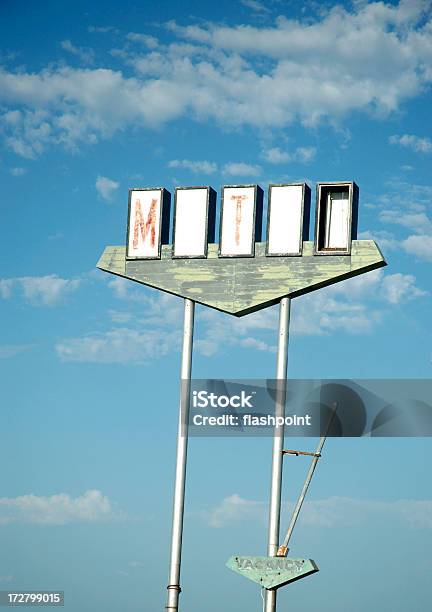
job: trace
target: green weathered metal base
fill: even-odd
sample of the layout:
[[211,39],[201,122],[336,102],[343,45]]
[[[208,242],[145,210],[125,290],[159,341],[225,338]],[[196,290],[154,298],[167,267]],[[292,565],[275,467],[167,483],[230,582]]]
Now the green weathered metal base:
[[126,260],[124,247],[111,246],[106,248],[96,266],[102,270],[175,295],[180,296],[233,315],[242,316],[279,302],[282,297],[295,297],[384,266],[386,262],[375,242],[371,240],[352,241],[352,251],[350,256],[330,255],[313,255],[313,242],[304,242],[302,257],[265,257],[265,242],[256,244],[256,256],[249,258],[218,258],[218,244],[209,244],[207,259],[172,259],[172,245],[163,245],[160,260]]
[[253,581],[267,589],[275,589],[283,586],[319,571],[318,567],[312,559],[276,557],[253,557],[233,556],[228,561],[226,565],[232,570]]

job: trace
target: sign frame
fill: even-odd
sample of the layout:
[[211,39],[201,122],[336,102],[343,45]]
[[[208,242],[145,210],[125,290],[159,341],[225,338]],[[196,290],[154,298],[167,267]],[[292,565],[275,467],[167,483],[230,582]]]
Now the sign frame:
[[[218,256],[220,258],[251,258],[255,257],[255,243],[261,241],[262,233],[263,205],[263,189],[257,184],[236,184],[232,185],[222,185],[221,190],[221,201],[220,220],[219,233]],[[223,222],[224,200],[224,189],[234,189],[253,188],[254,190],[253,228],[250,248],[250,252],[241,254],[222,254],[222,236]]]
[[[210,186],[204,186],[184,186],[176,187],[174,197],[172,245],[172,259],[206,259],[208,256],[208,243],[214,243],[215,237],[216,209],[216,191]],[[205,189],[207,193],[206,200],[205,230],[204,243],[204,254],[200,255],[175,255],[176,220],[177,214],[177,191],[196,190],[203,190]]]
[[[352,241],[357,239],[358,213],[359,191],[358,185],[353,181],[338,181],[336,182],[318,182],[316,186],[316,199],[315,222],[314,245],[314,255],[323,256],[342,255],[351,256]],[[348,192],[348,203],[349,207],[348,216],[348,231],[347,235],[348,241],[346,249],[327,249],[320,247],[322,231],[322,226],[325,219],[325,206],[323,202],[323,194],[327,188],[330,190],[334,187],[336,191],[345,188]]]
[[[300,182],[298,183],[285,183],[277,184],[271,183],[268,187],[268,198],[267,219],[265,255],[268,257],[297,257],[302,256],[303,250],[303,242],[309,241],[310,223],[311,201],[311,189],[307,182]],[[300,218],[300,232],[299,249],[297,252],[285,253],[280,252],[276,253],[270,253],[269,250],[270,225],[271,211],[271,189],[274,187],[292,187],[302,186],[301,220]]]
[[[146,187],[144,188],[130,188],[128,191],[128,209],[127,218],[126,241],[126,247],[125,258],[127,261],[142,260],[156,260],[161,259],[162,244],[169,244],[170,217],[171,207],[171,194],[165,187]],[[161,191],[161,197],[160,204],[161,210],[159,223],[158,244],[158,252],[157,256],[129,255],[129,244],[131,225],[131,215],[132,193],[136,191]]]

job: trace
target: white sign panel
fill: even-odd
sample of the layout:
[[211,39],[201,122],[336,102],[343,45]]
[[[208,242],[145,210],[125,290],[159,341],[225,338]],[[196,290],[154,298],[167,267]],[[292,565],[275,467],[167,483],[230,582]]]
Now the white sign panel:
[[320,255],[349,255],[351,251],[352,241],[357,239],[358,208],[359,190],[355,182],[335,182],[331,183],[317,183],[317,202],[314,253]]
[[344,192],[331,192],[327,194],[325,231],[324,248],[329,249],[333,249],[344,250],[348,249],[349,243],[349,198],[348,191]]
[[248,186],[244,187],[223,187],[223,198],[220,239],[220,256],[250,256],[254,254],[255,212],[255,190],[254,186]]
[[173,253],[174,257],[184,257],[188,258],[201,257],[206,257],[207,253],[207,228],[208,206],[208,191],[207,187],[201,187],[197,188],[177,188],[176,193],[174,231],[174,249]]
[[302,251],[303,227],[303,185],[274,185],[270,186],[269,195],[268,234],[267,255],[300,255]]
[[162,206],[162,189],[148,190],[130,190],[128,229],[127,250],[127,257],[134,258],[160,258],[160,237]]

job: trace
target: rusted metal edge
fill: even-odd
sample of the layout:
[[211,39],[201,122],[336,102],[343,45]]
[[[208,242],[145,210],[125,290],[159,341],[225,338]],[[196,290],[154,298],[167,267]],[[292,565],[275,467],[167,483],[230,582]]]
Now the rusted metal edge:
[[298,456],[300,455],[307,456],[317,457],[321,457],[321,453],[309,452],[294,450],[288,449],[284,449],[281,454],[290,454]]

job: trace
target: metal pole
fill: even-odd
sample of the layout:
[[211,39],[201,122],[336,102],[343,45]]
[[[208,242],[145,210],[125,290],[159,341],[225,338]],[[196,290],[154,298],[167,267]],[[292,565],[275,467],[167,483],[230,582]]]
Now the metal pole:
[[180,591],[180,576],[184,507],[186,468],[187,460],[188,428],[190,397],[190,387],[193,339],[194,315],[195,304],[192,300],[184,299],[184,318],[183,341],[181,368],[181,386],[179,416],[177,446],[175,483],[174,494],[171,551],[167,602],[166,609],[177,612]]
[[326,436],[321,437],[316,450],[315,455],[312,459],[304,484],[296,504],[284,541],[280,548],[284,556],[288,553],[288,545],[297,520],[308,489],[314,473],[317,464],[320,457],[323,446],[326,439]]
[[335,415],[337,408],[337,403],[335,403],[328,421],[325,433],[320,439],[318,445],[314,454],[302,489],[293,512],[289,526],[283,542],[278,553],[285,557],[289,549],[288,545],[306,495],[318,462],[321,456],[322,450]]
[[[282,476],[284,431],[284,426],[275,428],[274,435],[271,484],[269,518],[268,556],[276,556],[279,545],[280,519]],[[278,381],[277,388],[275,410],[275,416],[285,417],[285,405],[289,330],[290,314],[290,298],[282,298],[280,302],[278,347],[276,377]],[[276,590],[265,590],[265,612],[276,612]]]

